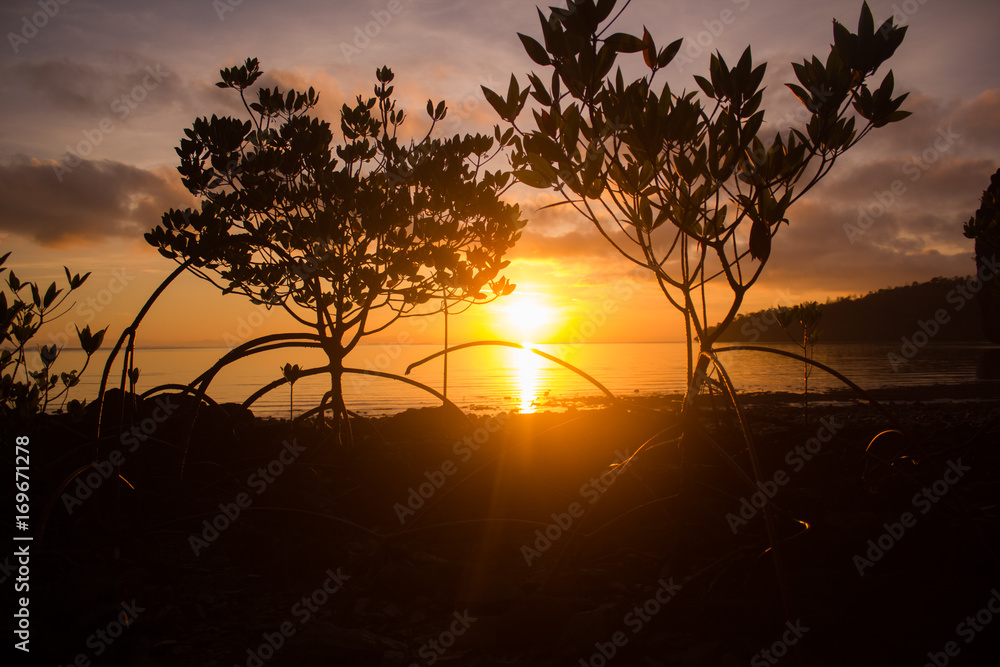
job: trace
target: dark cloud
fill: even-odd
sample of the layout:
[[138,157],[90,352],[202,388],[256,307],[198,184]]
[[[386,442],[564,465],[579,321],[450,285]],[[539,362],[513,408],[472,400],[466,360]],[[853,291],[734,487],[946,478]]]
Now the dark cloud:
[[127,107],[136,109],[153,90],[157,89],[157,108],[162,109],[165,104],[189,99],[190,95],[177,73],[163,63],[134,53],[99,53],[85,60],[73,59],[17,60],[4,69],[0,90],[6,100],[2,105],[15,112],[33,108],[33,113],[69,112],[77,119],[82,115],[96,117],[121,114],[115,102],[133,102]]
[[170,208],[191,206],[192,200],[170,169],[151,171],[113,161],[82,161],[74,167],[55,161],[43,161],[17,156],[10,164],[0,166],[0,229],[32,239],[43,245],[64,245],[72,242],[97,243],[109,237],[140,238],[142,234],[158,223],[163,212]]
[[897,208],[916,207],[941,211],[968,209],[974,211],[982,191],[988,185],[990,176],[998,166],[995,160],[974,158],[964,159],[940,152],[931,145],[927,151],[878,160],[857,165],[844,165],[843,169],[835,168],[827,182],[811,194],[812,198],[828,200],[837,205],[852,204],[856,209],[877,210],[880,202]]
[[794,292],[817,290],[829,293],[863,293],[882,286],[897,285],[939,276],[965,275],[973,271],[971,242],[962,236],[961,221],[954,212],[928,211],[907,212],[891,207],[865,227],[859,223],[857,210],[825,200],[803,200],[792,209],[791,224],[778,234],[760,285],[770,289],[790,289]]

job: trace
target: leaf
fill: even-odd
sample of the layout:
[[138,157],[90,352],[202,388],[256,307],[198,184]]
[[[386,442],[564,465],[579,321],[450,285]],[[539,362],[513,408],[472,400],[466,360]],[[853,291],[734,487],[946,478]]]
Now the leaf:
[[625,33],[616,33],[605,39],[605,44],[609,46],[619,53],[632,53],[640,51],[646,47],[645,43],[640,39],[633,35]]
[[299,365],[294,365],[287,363],[282,367],[280,369],[285,380],[289,382],[289,384],[294,384],[302,375],[301,369]]
[[519,97],[520,92],[519,85],[515,76],[511,74],[507,95],[507,101],[508,105],[516,104],[516,102]]
[[751,229],[749,240],[749,248],[751,256],[763,263],[767,262],[771,249],[771,240],[770,231],[765,221],[761,218],[756,218],[753,222]]
[[535,171],[527,170],[516,170],[512,173],[519,181],[531,187],[541,189],[548,188],[552,185],[551,181]]
[[644,26],[644,32],[642,41],[645,45],[645,49],[643,51],[643,58],[646,65],[651,69],[655,68],[656,60],[656,56],[655,45],[652,37],[648,30]]
[[52,303],[61,291],[56,289],[55,283],[51,283],[43,298],[42,305],[43,308],[48,308]]
[[486,98],[486,99],[498,114],[505,120],[510,121],[509,117],[509,109],[506,102],[498,94],[482,85],[481,87]]
[[56,360],[60,351],[55,344],[50,346],[43,346],[40,350],[40,356],[43,363],[46,367],[51,366]]
[[807,108],[812,112],[814,109],[811,96],[801,87],[795,84],[786,83],[786,85]]
[[[533,86],[531,94],[533,98],[543,105],[548,106],[552,105],[552,99],[541,80],[536,74],[529,74],[528,77]],[[506,140],[502,143],[506,144]]]
[[89,324],[82,330],[76,329],[79,341],[84,352],[89,356],[96,352],[102,344],[107,328],[92,335]]
[[660,52],[657,61],[657,65],[660,69],[666,67],[673,59],[679,51],[682,44],[683,39],[677,39]]
[[870,40],[874,34],[874,21],[872,13],[866,1],[865,3],[864,1],[859,20],[858,29],[858,36],[863,41]]
[[598,0],[596,7],[596,15],[595,17],[598,23],[603,22],[610,14],[613,10],[617,0]]
[[885,118],[885,123],[890,123],[897,122],[904,119],[912,114],[912,112],[904,111],[894,111]]
[[549,66],[551,61],[545,49],[541,44],[531,37],[520,33],[517,34],[530,58],[539,65],[544,66]]
[[749,118],[743,128],[743,139],[745,142],[747,138],[752,137],[756,138],[756,136],[762,124],[765,112],[760,110]]
[[714,88],[710,82],[703,77],[699,75],[695,75],[694,78],[698,84],[700,88],[704,91],[707,96],[713,99],[715,98],[715,92]]

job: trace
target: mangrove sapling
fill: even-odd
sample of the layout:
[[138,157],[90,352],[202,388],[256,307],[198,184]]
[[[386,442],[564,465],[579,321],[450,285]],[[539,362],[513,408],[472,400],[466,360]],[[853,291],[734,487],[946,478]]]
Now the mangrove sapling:
[[[825,63],[816,57],[792,65],[799,83],[787,85],[809,113],[807,123],[776,131],[765,127],[761,85],[766,64],[754,65],[749,46],[734,67],[729,67],[720,52],[711,57],[709,77],[696,76],[697,90],[674,92],[669,84],[653,85],[680,49],[681,39],[659,50],[651,34],[611,33],[616,0],[571,0],[568,9],[553,8],[548,18],[539,13],[544,45],[528,35],[518,35],[532,61],[552,72],[549,81],[532,72],[524,89],[513,75],[506,97],[484,87],[485,98],[514,132],[512,161],[517,179],[531,187],[555,190],[629,262],[651,272],[666,300],[684,316],[688,349],[688,394],[697,395],[710,360],[694,352],[695,339],[706,353],[737,314],[748,290],[757,282],[770,255],[772,238],[787,220],[790,207],[828,174],[837,160],[872,131],[910,115],[899,108],[907,95],[893,98],[894,80],[890,71],[876,90],[869,89],[868,80],[901,44],[906,30],[889,18],[876,30],[870,9],[863,5],[856,35],[834,21],[834,40]],[[707,328],[706,284],[722,279],[733,294],[716,329]],[[615,65],[620,54],[641,53],[649,74],[628,83]],[[518,123],[529,96],[534,100],[533,129]]]
[[289,383],[290,399],[290,422],[294,422],[294,384],[302,374],[300,366],[287,363],[280,369],[284,378]]
[[[621,12],[615,12],[617,0],[569,0],[567,8],[552,7],[548,17],[538,10],[543,42],[519,33],[528,57],[551,75],[530,73],[525,87],[512,75],[506,96],[483,87],[487,101],[515,133],[511,160],[517,180],[533,188],[556,190],[565,205],[573,207],[627,261],[650,272],[667,301],[684,318],[687,348],[687,389],[681,417],[687,434],[695,416],[693,407],[711,365],[726,378],[712,348],[736,316],[749,289],[758,281],[770,256],[773,237],[789,218],[789,208],[825,177],[839,158],[874,130],[909,116],[900,108],[907,95],[893,97],[894,79],[891,70],[874,90],[867,83],[902,43],[906,30],[889,18],[877,28],[867,3],[863,4],[856,34],[835,20],[833,42],[825,62],[816,57],[792,64],[798,83],[786,85],[809,112],[806,123],[775,130],[764,124],[762,83],[766,64],[754,65],[750,46],[731,68],[719,51],[711,56],[708,77],[695,76],[696,90],[675,92],[669,84],[656,82],[682,47],[680,38],[661,50],[647,29],[642,36],[610,31]],[[710,330],[705,286],[721,279],[732,293],[717,327]],[[628,83],[616,61],[621,54],[640,53],[649,73]],[[517,122],[531,96],[533,127]],[[768,531],[778,576],[783,577],[772,531]],[[770,522],[770,506],[764,506],[765,520]]]
[[384,330],[402,318],[439,312],[440,308],[421,309],[449,286],[452,302],[483,303],[511,292],[513,287],[500,273],[507,264],[503,257],[519,236],[524,223],[518,207],[500,200],[512,181],[507,173],[486,171],[487,162],[508,143],[513,133],[493,138],[480,135],[433,140],[434,125],[446,117],[445,103],[427,103],[430,126],[424,138],[404,143],[397,135],[405,116],[392,99],[394,74],[387,68],[377,69],[374,96],[343,107],[339,124],[345,142],[336,144],[329,124],[309,116],[319,97],[312,88],[305,92],[262,88],[247,96],[262,73],[256,60],[248,59],[244,65],[222,70],[218,87],[236,91],[251,118],[198,118],[179,147],[183,184],[202,200],[200,210],[166,212],[160,225],[145,236],[167,258],[190,261],[189,270],[228,293],[243,293],[254,303],[284,310],[295,322],[315,332],[329,363],[330,389],[323,395],[321,415],[330,410],[340,443],[350,442],[349,418],[343,396],[344,359],[364,337]]
[[[817,302],[813,301],[797,305],[791,308],[782,306],[778,308],[775,314],[777,322],[789,339],[801,349],[804,357],[808,359],[813,358],[815,345],[819,340],[820,332],[817,328],[819,322],[822,317],[822,312]],[[807,362],[803,362],[803,387],[804,419],[808,422],[808,384],[811,373],[813,367]],[[801,329],[801,337],[793,334],[793,324],[797,324]]]
[[[76,332],[80,347],[86,355],[83,366],[78,370],[54,374],[53,367],[61,351],[57,344],[37,347],[37,358],[28,351],[29,344],[43,326],[65,316],[71,310],[71,304],[58,313],[71,292],[81,287],[91,274],[73,275],[64,267],[68,288],[58,288],[54,281],[43,293],[38,283],[20,280],[12,269],[3,266],[11,253],[0,256],[0,275],[7,271],[7,279],[3,283],[4,291],[0,293],[0,347],[0,383],[0,416],[28,418],[47,411],[50,402],[62,398],[60,409],[65,406],[70,390],[78,384],[93,355],[100,348],[107,328],[92,334],[89,324],[82,331],[76,326]],[[80,412],[84,403],[73,399],[67,408],[72,412]],[[62,388],[54,391],[61,381]]]

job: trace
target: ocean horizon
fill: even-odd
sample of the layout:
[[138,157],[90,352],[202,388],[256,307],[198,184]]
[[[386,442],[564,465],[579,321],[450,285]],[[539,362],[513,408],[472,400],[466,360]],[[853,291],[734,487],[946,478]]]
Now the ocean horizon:
[[[447,397],[464,410],[475,413],[530,412],[592,406],[604,395],[599,387],[567,369],[526,349],[483,346],[464,349],[448,354]],[[964,343],[929,345],[903,363],[899,343],[831,343],[817,345],[813,358],[832,367],[866,389],[971,382],[984,377],[984,368],[995,366],[1000,349],[990,344]],[[681,393],[685,389],[685,343],[528,344],[584,371],[618,397]],[[282,377],[280,368],[289,362],[305,369],[324,365],[324,356],[320,350],[292,348],[261,353],[224,367],[209,387],[207,394],[218,403],[242,403],[262,387]],[[136,391],[143,393],[164,384],[189,384],[230,350],[224,347],[151,347],[135,349],[135,366],[141,371]],[[345,360],[345,366],[402,375],[442,393],[444,389],[443,356],[405,373],[407,366],[441,350],[440,344],[360,344]],[[796,360],[762,352],[734,351],[719,354],[739,392],[802,392],[804,366]],[[348,373],[342,382],[348,409],[369,417],[442,404],[433,394],[395,380]],[[322,374],[298,380],[294,387],[295,415],[317,405],[329,382]],[[79,385],[71,390],[69,398],[94,400],[110,347],[95,354]],[[250,408],[257,416],[288,417],[290,390],[285,384],[260,397]],[[815,367],[809,377],[810,393],[843,387],[839,380]],[[55,366],[56,373],[80,368],[83,352],[64,350]],[[108,386],[120,385],[121,352],[111,370]],[[765,346],[794,353],[801,350],[793,344],[774,344]]]

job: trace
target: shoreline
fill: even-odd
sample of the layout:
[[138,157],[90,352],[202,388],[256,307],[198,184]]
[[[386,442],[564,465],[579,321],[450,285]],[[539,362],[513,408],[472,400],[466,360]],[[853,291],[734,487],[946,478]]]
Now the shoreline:
[[[884,406],[896,406],[1000,404],[1000,380],[979,380],[973,382],[891,386],[864,390],[868,395]],[[550,397],[534,405],[535,409],[530,412],[516,410],[504,411],[501,407],[477,404],[466,407],[457,405],[469,417],[487,417],[503,414],[523,416],[548,414],[555,415],[580,412],[600,411],[616,407],[613,401],[600,394],[562,399]],[[685,396],[680,392],[657,392],[618,396],[618,406],[626,409],[669,411],[678,409]],[[775,391],[749,391],[736,394],[744,406],[796,409],[803,406],[803,392]],[[838,408],[869,405],[865,398],[849,387],[809,392],[808,401],[810,408]],[[400,415],[439,410],[441,405],[408,407],[395,411],[366,412],[356,411],[359,416],[367,420],[391,419]],[[288,418],[279,414],[253,414],[256,419],[287,423]],[[704,392],[698,400],[706,402],[710,400]]]
[[[952,383],[939,383],[920,385],[902,385],[864,390],[867,394],[879,402],[887,404],[912,403],[926,403],[932,401],[965,402],[988,401],[1000,401],[1000,380],[979,380],[974,382]],[[542,403],[536,403],[537,410],[530,414],[607,408],[613,406],[613,402],[605,396],[595,395],[564,399],[552,398]],[[678,406],[685,395],[681,392],[656,392],[632,394],[616,397],[623,407],[660,408]],[[775,391],[748,391],[736,393],[743,404],[764,404],[793,406],[802,404],[803,392]],[[848,405],[866,401],[861,395],[847,387],[809,392],[809,405]],[[707,395],[703,392],[700,399],[704,401]]]
[[[732,411],[711,412],[712,396],[703,396],[704,421],[685,444],[677,428],[681,394],[627,397],[619,406],[465,418],[439,406],[359,422],[353,447],[332,447],[329,433],[314,423],[253,416],[230,405],[201,409],[196,423],[188,420],[190,403],[175,401],[177,414],[160,415],[155,400],[140,405],[126,438],[106,437],[97,463],[84,424],[65,418],[42,420],[32,432],[34,497],[49,508],[34,573],[32,623],[51,665],[79,652],[100,616],[135,598],[144,615],[111,649],[122,664],[236,664],[293,615],[294,604],[336,574],[345,584],[329,594],[273,664],[318,664],[323,660],[376,667],[405,667],[462,612],[477,620],[455,650],[485,667],[520,664],[554,667],[576,663],[625,626],[622,619],[666,582],[674,594],[648,629],[630,643],[627,665],[653,655],[669,664],[744,664],[787,621],[780,587],[787,586],[801,609],[812,652],[828,656],[827,664],[915,664],[937,641],[900,640],[916,625],[938,633],[977,608],[995,583],[996,507],[1000,382],[872,390],[899,425],[846,389],[810,395],[810,411],[804,416],[801,393],[764,392],[741,394],[759,465],[753,462]],[[992,653],[999,638],[994,634],[962,652],[971,659]],[[779,543],[785,568],[779,585],[767,553]],[[892,657],[868,663],[854,659],[860,650]],[[942,474],[958,469],[962,476],[942,486]],[[774,498],[771,522],[758,510]],[[921,488],[934,489],[934,503],[922,500]]]

